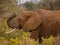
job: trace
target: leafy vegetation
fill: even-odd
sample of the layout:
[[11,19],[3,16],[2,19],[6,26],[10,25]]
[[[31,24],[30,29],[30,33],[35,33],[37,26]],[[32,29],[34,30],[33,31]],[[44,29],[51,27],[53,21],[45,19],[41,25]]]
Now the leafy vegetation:
[[36,6],[32,1],[30,2],[25,2],[24,5],[27,9],[28,10],[32,10],[36,8]]

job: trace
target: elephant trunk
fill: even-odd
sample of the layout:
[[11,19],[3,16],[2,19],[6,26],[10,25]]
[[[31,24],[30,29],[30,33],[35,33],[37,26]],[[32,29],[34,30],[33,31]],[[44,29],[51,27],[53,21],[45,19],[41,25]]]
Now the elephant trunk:
[[[16,15],[14,15],[10,16],[7,20],[7,25],[12,28],[13,28],[11,24],[10,24],[12,19],[16,17]],[[7,32],[4,33],[7,34],[14,32],[12,31],[16,31],[16,28],[12,29],[11,31]]]
[[13,28],[11,24],[11,20],[17,16],[15,14],[11,16],[7,19],[7,25],[12,28]]

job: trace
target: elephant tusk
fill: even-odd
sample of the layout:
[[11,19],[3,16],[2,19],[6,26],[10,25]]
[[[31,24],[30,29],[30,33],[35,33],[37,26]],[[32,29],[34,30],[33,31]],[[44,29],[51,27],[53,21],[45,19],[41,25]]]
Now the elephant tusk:
[[11,30],[12,31],[6,32],[4,33],[7,34],[11,33],[17,29],[15,28]]

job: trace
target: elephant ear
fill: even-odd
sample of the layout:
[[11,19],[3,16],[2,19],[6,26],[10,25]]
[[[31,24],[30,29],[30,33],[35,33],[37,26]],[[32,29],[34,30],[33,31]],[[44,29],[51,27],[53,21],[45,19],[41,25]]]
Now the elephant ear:
[[33,30],[37,28],[41,23],[41,19],[40,15],[39,15],[35,12],[28,12],[30,13],[26,12],[31,16],[29,16],[24,24],[23,28],[25,32]]

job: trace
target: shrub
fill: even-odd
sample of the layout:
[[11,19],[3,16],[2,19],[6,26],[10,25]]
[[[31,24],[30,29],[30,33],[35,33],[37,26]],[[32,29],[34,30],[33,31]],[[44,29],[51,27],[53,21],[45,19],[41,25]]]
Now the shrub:
[[36,5],[32,2],[26,2],[25,4],[24,2],[24,6],[28,9],[26,10],[31,10],[35,9]]

